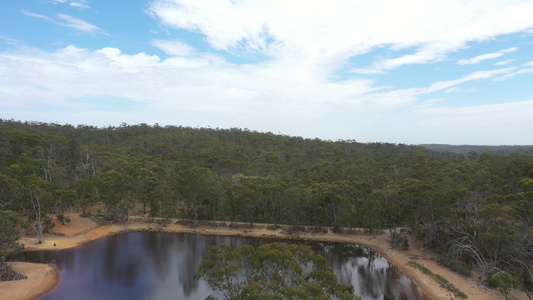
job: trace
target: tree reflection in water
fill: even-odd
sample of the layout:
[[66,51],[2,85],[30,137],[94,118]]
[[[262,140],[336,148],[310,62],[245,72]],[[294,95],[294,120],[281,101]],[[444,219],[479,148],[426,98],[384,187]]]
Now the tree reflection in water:
[[[54,251],[28,252],[23,255],[29,261],[55,262],[61,271],[61,282],[55,290],[39,299],[130,299],[204,299],[213,292],[205,281],[195,281],[193,276],[205,253],[211,245],[227,244],[234,248],[248,243],[256,247],[271,241],[259,239],[181,234],[141,232],[117,235],[96,240],[73,249]],[[365,299],[424,299],[420,289],[398,269],[390,264],[376,253],[360,245],[333,243],[309,243],[314,250],[328,259],[340,282],[354,285],[355,291]]]

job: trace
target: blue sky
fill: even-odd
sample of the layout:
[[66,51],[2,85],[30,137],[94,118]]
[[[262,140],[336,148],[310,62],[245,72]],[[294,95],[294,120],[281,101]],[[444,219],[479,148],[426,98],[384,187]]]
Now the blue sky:
[[5,0],[0,5],[0,119],[108,126],[139,123],[227,128],[236,127],[260,131],[331,140],[346,139],[364,142],[477,144],[490,145],[533,145],[533,0],[449,0],[443,1],[409,0],[264,1],[250,0]]

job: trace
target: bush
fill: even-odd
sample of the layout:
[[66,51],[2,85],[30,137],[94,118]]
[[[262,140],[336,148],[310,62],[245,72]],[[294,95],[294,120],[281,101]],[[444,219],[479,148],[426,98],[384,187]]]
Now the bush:
[[61,222],[63,222],[65,218],[66,217],[62,214],[57,214],[56,216],[58,221],[59,220]]
[[504,294],[506,298],[507,300],[507,295],[510,291],[512,288],[516,288],[518,285],[517,281],[511,276],[509,274],[505,273],[500,273],[491,277],[489,282],[490,286],[494,287],[495,288],[503,294]]
[[397,236],[396,246],[397,245],[402,250],[408,250],[409,248],[409,242],[407,236],[401,234]]
[[441,265],[445,266],[454,271],[460,274],[469,276],[471,274],[473,267],[472,265],[462,260],[458,260],[453,256],[448,253],[444,253],[436,256],[436,261]]
[[0,262],[0,281],[9,281],[25,279],[28,277],[14,271],[8,264],[4,262]]

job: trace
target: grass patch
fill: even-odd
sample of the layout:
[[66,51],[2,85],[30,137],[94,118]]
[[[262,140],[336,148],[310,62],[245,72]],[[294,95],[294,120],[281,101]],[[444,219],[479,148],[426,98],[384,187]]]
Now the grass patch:
[[407,263],[407,265],[416,268],[420,270],[425,274],[428,275],[434,280],[442,287],[451,292],[457,297],[462,299],[466,299],[469,297],[468,296],[457,288],[455,286],[440,275],[436,274],[434,274],[428,269],[422,265],[412,260]]
[[432,275],[433,273],[428,269],[422,265],[412,260],[411,260],[406,264],[409,266],[416,268],[420,270],[425,274],[428,275]]

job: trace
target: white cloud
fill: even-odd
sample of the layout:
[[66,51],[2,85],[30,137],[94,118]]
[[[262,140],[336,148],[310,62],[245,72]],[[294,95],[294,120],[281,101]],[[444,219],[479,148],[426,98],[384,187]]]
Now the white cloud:
[[524,74],[531,73],[533,72],[533,68],[524,68],[526,69],[521,69],[511,73],[507,74],[503,76],[492,79],[492,81],[504,81],[509,79],[518,75]]
[[38,18],[44,19],[50,21],[50,22],[54,22],[55,21],[51,18],[44,15],[42,15],[30,12],[26,10],[21,10],[22,13],[28,16]]
[[0,65],[15,70],[0,76],[9,76],[11,80],[3,82],[0,91],[0,98],[27,105],[35,102],[64,103],[72,99],[87,97],[115,97],[145,103],[166,112],[174,110],[191,111],[220,111],[233,114],[240,112],[251,114],[255,111],[273,112],[281,107],[296,115],[301,111],[309,111],[309,115],[320,115],[328,103],[356,105],[358,96],[376,90],[370,80],[353,80],[342,82],[329,82],[318,74],[307,72],[291,66],[266,63],[259,65],[232,65],[215,57],[211,60],[209,56],[187,57],[172,57],[162,61],[158,56],[142,53],[128,55],[115,48],[105,48],[95,51],[69,46],[53,53],[49,53],[34,49],[27,49],[25,53],[15,55],[0,54]]
[[457,61],[458,64],[461,65],[473,64],[477,64],[483,61],[500,57],[507,53],[510,53],[515,51],[518,50],[518,47],[511,47],[513,48],[504,49],[497,52],[489,53],[477,56],[473,58],[469,59],[462,59]]
[[73,0],[52,0],[50,1],[54,4],[63,4],[68,3],[70,6],[75,7],[82,9],[87,9],[92,8],[88,5],[87,5],[85,0],[77,0],[79,1]]
[[[130,123],[147,122],[165,124],[179,124],[192,126],[247,127],[259,130],[294,134],[309,135],[325,132],[323,122],[333,122],[339,126],[329,138],[344,138],[355,137],[369,141],[379,140],[407,142],[391,135],[406,130],[413,130],[414,119],[406,117],[403,124],[395,126],[385,135],[380,124],[401,116],[395,114],[398,110],[415,108],[422,109],[433,108],[437,110],[421,110],[425,115],[448,116],[453,113],[443,108],[434,108],[438,100],[432,100],[418,104],[421,95],[456,87],[468,81],[488,79],[516,70],[511,68],[477,72],[452,80],[437,82],[427,87],[400,89],[378,86],[373,80],[354,79],[339,81],[329,81],[316,68],[304,69],[298,64],[284,64],[278,61],[263,62],[256,65],[233,65],[217,57],[197,56],[173,56],[164,60],[157,56],[144,53],[129,55],[116,48],[103,48],[95,51],[69,46],[52,53],[32,48],[23,48],[15,53],[0,53],[0,106],[5,114],[20,116],[27,119],[49,120],[36,116],[42,112],[40,106],[44,103],[53,108],[72,109],[75,113],[67,117],[68,122],[75,124],[84,123],[100,125],[118,124],[123,121]],[[354,135],[356,124],[364,124],[376,128]],[[109,99],[122,99],[119,107],[109,107]],[[50,111],[45,118],[51,118],[59,115]],[[132,103],[140,109],[125,110]]]
[[507,60],[501,61],[494,64],[494,65],[499,66],[507,65],[508,64],[514,61],[514,59],[509,59]]
[[271,61],[253,65],[233,65],[217,57],[201,56],[176,56],[163,60],[159,56],[142,53],[131,55],[125,54],[116,48],[104,48],[95,51],[69,46],[53,53],[27,48],[25,52],[15,55],[0,54],[0,70],[13,70],[2,75],[11,78],[0,86],[0,97],[19,103],[37,101],[65,102],[73,99],[95,95],[127,99],[166,108],[200,110],[217,107],[223,111],[241,111],[259,107],[270,111],[281,106],[298,116],[298,110],[304,108],[312,115],[320,115],[326,112],[345,109],[366,111],[379,110],[388,110],[412,106],[417,100],[418,96],[452,88],[468,81],[486,79],[513,71],[513,68],[474,72],[457,79],[437,82],[425,87],[402,89],[378,86],[372,80],[354,79],[339,81],[330,81],[316,68],[304,69],[298,64],[289,65],[284,62]]
[[87,9],[91,8],[91,7],[83,3],[79,2],[70,2],[69,5],[75,7],[82,9]]
[[486,71],[480,71],[474,72],[460,78],[452,80],[442,81],[436,82],[432,84],[427,88],[421,89],[421,94],[425,94],[443,90],[456,86],[463,83],[475,80],[484,79],[488,79],[496,75],[507,73],[517,68],[505,68],[501,69]]
[[533,26],[533,2],[526,0],[517,0],[512,3],[493,0],[449,1],[434,2],[421,0],[391,1],[384,0],[368,1],[336,1],[324,6],[323,2],[296,0],[287,2],[280,0],[261,2],[251,0],[206,2],[186,0],[155,0],[150,5],[149,12],[165,26],[201,32],[215,49],[235,51],[258,51],[276,58],[288,58],[305,64],[328,65],[334,69],[346,63],[346,58],[367,52],[379,46],[389,46],[392,50],[416,48],[414,53],[391,59],[383,58],[367,71],[359,67],[354,68],[355,72],[375,72],[371,69],[389,69],[408,64],[430,63],[444,59],[447,53],[456,51],[472,41],[483,41],[496,36],[528,29]]
[[443,99],[439,99],[435,98],[423,102],[418,106],[423,108],[427,107],[431,107],[438,103],[443,101]]
[[197,50],[196,49],[181,41],[177,40],[162,40],[156,39],[158,40],[152,40],[151,44],[158,48],[167,54],[171,55],[180,56],[188,56]]
[[400,57],[377,62],[374,64],[374,68],[381,69],[393,69],[403,65],[412,64],[422,64],[430,62],[434,62],[439,61],[445,59],[445,55],[441,53],[430,52],[424,51],[419,51],[414,54],[405,55]]
[[92,8],[86,4],[88,2],[85,0],[52,0],[50,1],[54,4],[63,4],[67,3],[71,6],[77,7],[80,8]]
[[56,25],[73,28],[77,30],[89,33],[102,33],[107,34],[103,30],[98,27],[78,18],[65,14],[58,14],[55,19],[51,17],[44,15],[33,13],[26,10],[22,10],[21,12],[26,15],[31,17],[43,19],[48,21]]
[[0,35],[0,39],[5,41],[5,43],[12,45],[17,45],[22,43],[22,41],[5,36]]
[[94,33],[102,30],[96,26],[78,18],[65,14],[59,14],[58,13],[57,18],[64,21],[64,23],[56,23],[56,24],[69,27],[85,32]]
[[[381,0],[369,1],[340,0],[329,3],[299,0],[285,1],[226,0],[212,1],[181,0],[153,0],[147,10],[162,26],[161,31],[173,36],[173,29],[182,29],[203,34],[205,40],[213,49],[225,51],[238,57],[266,56],[270,59],[238,64],[230,63],[220,56],[195,49],[182,40],[158,38],[149,42],[170,56],[166,59],[146,53],[125,54],[120,46],[92,50],[69,46],[52,53],[27,47],[13,52],[0,52],[0,110],[37,111],[44,102],[49,107],[78,108],[76,116],[79,120],[94,120],[96,116],[104,116],[100,122],[140,120],[171,124],[230,127],[247,127],[261,130],[294,134],[332,130],[353,137],[371,127],[366,136],[378,139],[391,129],[387,134],[413,132],[418,128],[398,124],[398,119],[412,125],[417,122],[416,113],[443,121],[449,116],[458,120],[453,124],[465,124],[468,114],[479,115],[477,109],[451,110],[437,106],[439,98],[420,103],[429,93],[463,91],[460,86],[466,82],[495,80],[523,72],[524,67],[479,71],[451,78],[447,70],[439,71],[439,78],[449,79],[427,84],[402,82],[406,87],[398,88],[380,85],[378,76],[367,76],[377,81],[365,79],[365,75],[387,74],[387,84],[394,84],[393,70],[404,65],[425,64],[449,60],[448,55],[467,47],[470,43],[492,40],[501,35],[525,31],[533,27],[533,2],[529,0],[501,1],[497,0],[443,1],[410,0],[400,1]],[[26,15],[85,32],[103,33],[98,27],[69,15],[41,15],[25,11]],[[125,112],[107,106],[110,98],[142,106],[142,111]],[[496,54],[490,53],[468,60],[472,62],[488,59]],[[367,63],[368,56],[360,56],[376,49],[373,62]],[[78,3],[86,5],[84,1],[55,0],[70,5]],[[438,121],[426,123],[440,131]],[[515,48],[495,52],[499,57]],[[339,70],[362,74],[356,78]],[[452,95],[441,94],[443,104]],[[412,76],[427,76],[422,72]],[[402,114],[409,109],[410,116]]]
[[350,70],[351,73],[355,73],[369,75],[385,74],[385,71],[379,69],[371,68],[354,68]]

